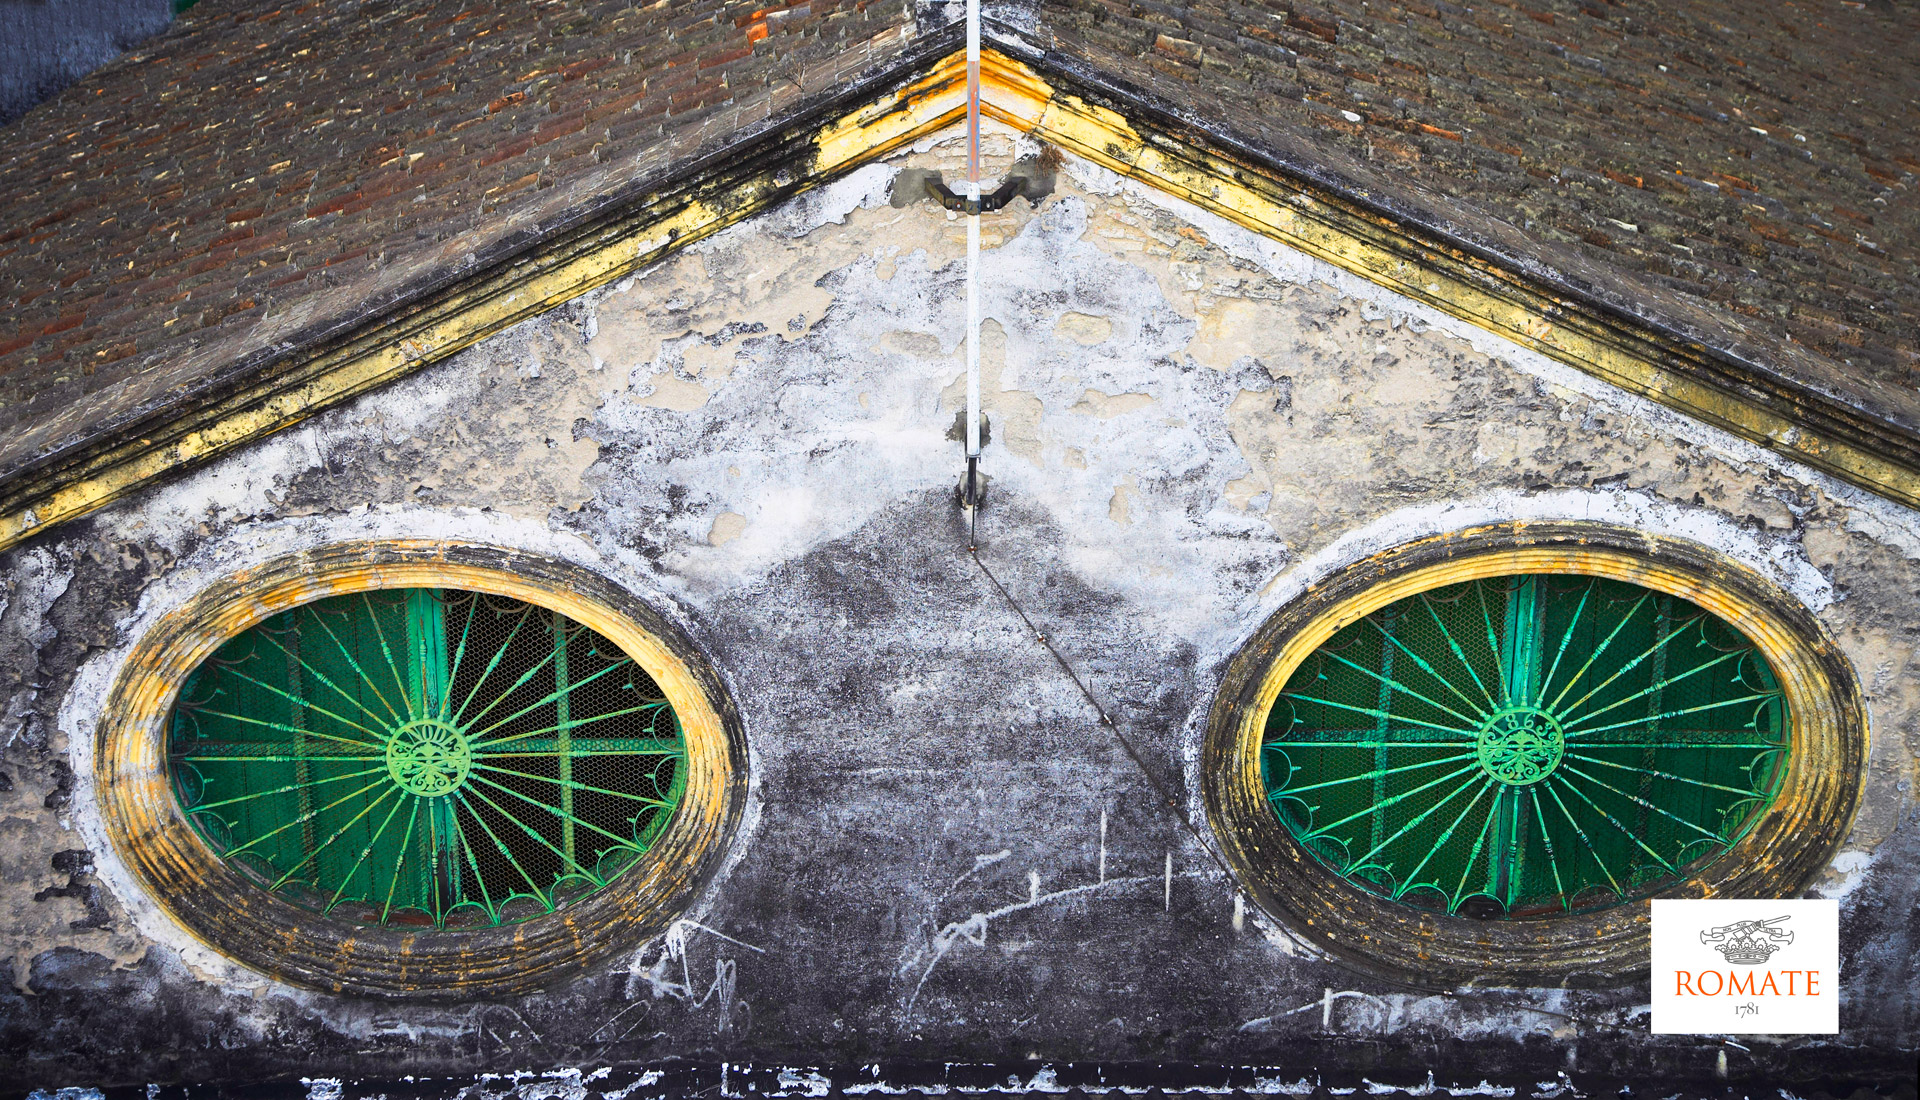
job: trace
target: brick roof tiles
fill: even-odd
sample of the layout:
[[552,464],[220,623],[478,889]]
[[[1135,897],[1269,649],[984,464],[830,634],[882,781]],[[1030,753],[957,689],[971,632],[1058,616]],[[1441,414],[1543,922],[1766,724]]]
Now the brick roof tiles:
[[0,133],[0,437],[0,473],[82,434],[104,419],[155,403],[234,360],[387,296],[440,268],[456,268],[510,233],[587,201],[619,180],[689,156],[893,55],[911,41],[903,6],[858,0],[655,0],[526,0],[502,5],[421,0],[268,4],[204,0],[146,48],[123,56]]
[[[428,0],[267,4],[203,0],[160,39],[89,77],[0,134],[0,475],[122,416],[159,405],[227,365],[384,302],[632,178],[713,148],[903,54],[958,6],[926,3],[550,0],[493,6]],[[1210,0],[1186,6],[1113,0],[1011,0],[989,10],[1062,62],[1150,92],[1195,120],[1342,170],[1404,206],[1464,213],[1456,224],[1559,258],[1547,266],[1646,290],[1651,309],[1802,344],[1841,365],[1848,385],[1912,424],[1920,344],[1920,8],[1843,0],[1527,0],[1485,0],[1468,8],[1436,0]]]
[[1362,166],[1364,179],[1425,205],[1488,212],[1576,266],[1619,273],[1675,302],[1745,317],[1844,364],[1853,381],[1904,408],[1920,377],[1920,5],[1846,0],[1478,0],[1470,6],[1439,0],[1209,0],[1189,5],[1091,0],[1044,0],[1042,20],[1057,50],[1163,97],[1195,119],[1229,119],[1231,129],[1282,148],[1336,150]]

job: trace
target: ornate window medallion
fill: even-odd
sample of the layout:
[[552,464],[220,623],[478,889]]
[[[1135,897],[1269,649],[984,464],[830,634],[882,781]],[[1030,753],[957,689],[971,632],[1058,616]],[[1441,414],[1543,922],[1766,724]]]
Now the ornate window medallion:
[[1808,613],[1784,593],[1701,547],[1592,525],[1483,528],[1404,546],[1331,578],[1273,617],[1233,664],[1212,718],[1204,762],[1209,809],[1230,857],[1261,901],[1328,949],[1371,967],[1434,981],[1592,983],[1616,980],[1645,966],[1646,906],[1633,903],[1652,896],[1779,896],[1797,892],[1824,862],[1851,818],[1864,743],[1864,718],[1850,668]]
[[390,543],[341,546],[272,563],[222,583],[164,619],[138,646],[103,713],[95,774],[104,819],[128,862],[159,902],[197,935],[253,967],[302,984],[355,992],[476,994],[534,987],[661,931],[708,875],[740,809],[744,753],[737,722],[717,679],[675,627],[605,579],[563,563],[485,547]]

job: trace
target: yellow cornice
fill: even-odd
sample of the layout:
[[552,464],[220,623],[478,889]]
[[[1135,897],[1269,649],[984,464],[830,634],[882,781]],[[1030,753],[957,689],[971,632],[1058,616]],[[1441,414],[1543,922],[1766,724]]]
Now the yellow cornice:
[[[1183,137],[1130,122],[1124,114],[1058,88],[1021,60],[989,50],[982,66],[983,111],[987,116],[1439,310],[1623,388],[1909,506],[1920,506],[1920,471],[1872,444],[1872,434],[1817,429],[1787,411],[1791,400],[1761,401],[1700,380],[1701,350],[1550,293],[1519,275],[1299,180],[1221,154]],[[638,211],[410,307],[341,345],[305,355],[267,379],[177,422],[47,471],[24,475],[0,497],[0,550],[52,525],[93,511],[142,485],[297,423],[309,415],[444,358],[502,329],[625,275],[789,197],[950,125],[965,113],[965,59],[955,53],[931,65],[920,77],[800,136],[806,152],[785,162],[741,172],[720,168],[710,180],[650,198]]]

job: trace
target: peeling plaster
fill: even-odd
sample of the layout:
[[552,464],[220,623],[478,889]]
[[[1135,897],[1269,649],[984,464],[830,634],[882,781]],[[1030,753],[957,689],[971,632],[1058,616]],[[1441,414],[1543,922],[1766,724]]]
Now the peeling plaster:
[[[93,984],[132,1005],[163,990],[175,1019],[219,1031],[251,1056],[304,1067],[317,1100],[344,1074],[501,1064],[700,1057],[787,1059],[795,1095],[818,1086],[796,1049],[840,1056],[1043,1057],[1018,1087],[1057,1092],[1045,1059],[1201,1057],[1251,1064],[1362,1039],[1410,1059],[1394,1080],[1418,1094],[1501,1095],[1497,1086],[1438,1086],[1410,1054],[1469,1037],[1513,1068],[1544,1042],[1558,1058],[1677,1066],[1688,1054],[1642,1035],[1637,992],[1486,991],[1442,999],[1357,983],[1220,877],[1186,827],[1207,828],[1197,801],[1164,807],[1061,672],[962,555],[952,500],[961,447],[948,435],[963,397],[962,222],[933,206],[887,204],[894,170],[961,164],[951,131],[170,484],[145,490],[6,556],[0,649],[39,678],[7,684],[4,768],[17,782],[0,803],[45,850],[87,849],[118,935],[56,928],[16,948],[16,982],[56,945],[104,968]],[[1264,618],[1314,580],[1395,542],[1492,521],[1599,519],[1712,545],[1805,602],[1860,669],[1873,719],[1871,784],[1852,840],[1817,890],[1845,898],[1858,929],[1892,928],[1874,907],[1915,869],[1894,839],[1914,808],[1920,533],[1914,514],[1659,408],[1118,177],[1070,161],[1057,195],[986,218],[982,397],[991,422],[982,551],[1045,635],[1174,786],[1197,792],[1198,740],[1221,668]],[[304,546],[367,537],[459,537],[537,551],[607,573],[680,623],[707,649],[738,698],[752,751],[748,821],[715,882],[672,931],[555,993],[487,1006],[375,1006],[277,986],[192,940],[143,896],[104,839],[89,792],[97,704],[139,633],[218,576]],[[69,922],[86,911],[75,899],[19,900],[65,879],[48,869],[0,886],[7,903]],[[576,1078],[515,1075],[481,1091],[556,1100],[582,1087]],[[1881,1043],[1917,1011],[1911,1003],[1848,1023]],[[71,805],[40,810],[60,765],[73,769]],[[1312,1080],[1276,1070],[1255,1091],[1304,1095]],[[123,1052],[59,1073],[141,1073]],[[1032,149],[998,129],[986,144],[997,165]]]

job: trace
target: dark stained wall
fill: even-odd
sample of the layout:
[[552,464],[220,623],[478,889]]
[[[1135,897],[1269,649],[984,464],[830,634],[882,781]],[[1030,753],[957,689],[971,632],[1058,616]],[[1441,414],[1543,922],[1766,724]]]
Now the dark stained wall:
[[[1069,163],[1059,192],[1035,212],[1020,200],[986,220],[982,391],[992,426],[983,559],[1114,718],[1137,762],[968,556],[954,499],[961,449],[946,434],[963,399],[963,224],[932,205],[887,206],[887,166],[873,166],[357,401],[0,555],[0,766],[1,1080],[41,1086],[347,1078],[446,1077],[693,1060],[787,1066],[988,1060],[1036,1072],[1053,1063],[1190,1061],[1269,1066],[1276,1087],[1318,1078],[1411,1087],[1546,1082],[1658,1076],[1667,1095],[1726,1072],[1761,1095],[1799,1078],[1888,1080],[1909,1070],[1916,1018],[1914,885],[1920,835],[1911,789],[1920,731],[1920,529],[1911,512],[1848,492],[1505,346],[1450,331],[1435,312],[1329,284],[1329,274],[1213,219],[1188,220],[1113,178]],[[1728,1047],[1715,1038],[1648,1034],[1644,988],[1422,990],[1364,977],[1297,943],[1207,857],[1208,818],[1192,802],[1196,741],[1229,654],[1315,571],[1420,533],[1492,519],[1573,516],[1704,541],[1775,580],[1814,610],[1868,684],[1874,751],[1853,836],[1812,890],[1843,898],[1844,1033]],[[467,539],[577,556],[686,624],[734,692],[753,753],[751,811],[727,866],[681,928],[543,993],[472,1002],[395,1003],[298,991],[231,968],[168,922],[91,829],[85,750],[107,676],[156,612],[254,557],[373,536]]]

